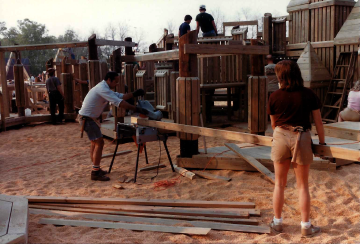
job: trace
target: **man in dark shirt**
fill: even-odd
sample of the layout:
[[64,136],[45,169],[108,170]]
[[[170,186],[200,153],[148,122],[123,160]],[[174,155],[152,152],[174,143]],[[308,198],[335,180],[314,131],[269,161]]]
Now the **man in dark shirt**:
[[207,13],[206,12],[206,6],[204,5],[200,5],[200,10],[199,8],[200,14],[198,14],[196,18],[197,26],[196,30],[198,34],[200,26],[203,33],[203,37],[207,37],[216,36],[217,34],[217,29],[214,20],[213,16]]
[[52,68],[48,68],[48,73],[50,77],[46,80],[46,88],[49,94],[50,110],[52,122],[55,126],[56,122],[56,114],[55,116],[56,110],[56,105],[58,105],[59,109],[59,122],[62,122],[64,111],[64,94],[62,89],[60,80],[56,77],[54,76],[56,71]]
[[190,24],[192,20],[192,17],[190,15],[186,15],[184,19],[184,23],[181,24],[179,28],[179,32],[178,36],[180,37],[189,32],[190,32],[191,28],[190,29]]

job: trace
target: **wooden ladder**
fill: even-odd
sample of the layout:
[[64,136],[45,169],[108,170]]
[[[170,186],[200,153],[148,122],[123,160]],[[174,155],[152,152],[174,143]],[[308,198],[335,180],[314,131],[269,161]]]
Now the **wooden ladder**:
[[[340,112],[344,106],[345,98],[347,97],[349,89],[354,77],[357,52],[341,52],[334,69],[333,76],[328,88],[328,91],[325,98],[324,103],[322,110],[322,117],[324,122],[336,122]],[[340,79],[346,74],[345,79]],[[348,65],[345,63],[349,63]]]

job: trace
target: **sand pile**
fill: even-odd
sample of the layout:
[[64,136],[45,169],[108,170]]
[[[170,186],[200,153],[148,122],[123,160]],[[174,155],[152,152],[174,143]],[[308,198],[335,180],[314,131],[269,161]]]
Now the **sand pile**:
[[[161,160],[167,167],[159,170],[159,174],[152,183],[150,179],[157,171],[142,172],[137,175],[141,185],[121,183],[125,189],[120,190],[112,187],[121,175],[133,176],[136,156],[136,147],[134,142],[119,146],[119,150],[134,150],[129,154],[117,157],[111,175],[111,182],[94,182],[90,180],[91,164],[89,154],[89,142],[87,138],[80,139],[79,126],[75,122],[64,125],[39,125],[0,133],[0,178],[0,194],[17,195],[69,196],[140,198],[234,201],[253,201],[262,212],[261,223],[266,226],[272,217],[272,197],[273,185],[259,173],[240,172],[223,170],[210,173],[233,178],[231,182],[213,181],[199,178],[192,180],[183,177],[175,186],[164,189],[154,189],[154,182],[178,177],[177,173],[172,173],[163,146]],[[304,240],[300,238],[300,213],[298,209],[298,200],[294,173],[290,171],[285,196],[284,218],[285,233],[277,235],[238,233],[239,232],[211,231],[208,236],[203,237],[147,232],[138,232],[127,230],[108,230],[83,227],[58,227],[38,224],[38,219],[49,216],[30,215],[29,243],[241,243],[300,243],[349,243],[360,242],[360,165],[353,164],[348,166],[343,166],[334,173],[314,170],[310,171],[310,189],[312,200],[311,216],[313,223],[322,227],[322,234],[312,239]],[[158,162],[159,152],[159,142],[147,143],[149,161],[153,164]],[[179,153],[179,139],[172,136],[167,142],[173,162]],[[221,146],[228,141],[212,138],[207,138],[208,147]],[[113,152],[115,145],[106,139],[104,154]],[[102,161],[103,168],[107,168],[112,158],[107,158]],[[140,160],[140,167],[146,166],[143,154]],[[199,147],[202,148],[202,140],[199,140]]]

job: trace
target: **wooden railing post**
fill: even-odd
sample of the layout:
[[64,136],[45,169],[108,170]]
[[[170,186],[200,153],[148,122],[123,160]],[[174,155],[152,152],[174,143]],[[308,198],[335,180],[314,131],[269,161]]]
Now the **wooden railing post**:
[[[88,70],[87,72],[88,67],[86,63],[84,62],[79,64],[79,79],[82,80],[88,80]],[[85,99],[85,97],[87,94],[89,90],[89,88],[88,84],[81,84],[80,86],[81,102]]]
[[[197,76],[198,76],[197,54],[184,54],[184,44],[197,44],[197,38],[196,31],[193,31],[179,38],[179,77],[176,81],[176,120],[177,123],[181,124],[198,126],[200,119],[199,115],[200,109],[200,81]],[[178,133],[178,137],[180,138],[180,157],[186,157],[190,158],[194,155],[198,154],[198,135],[183,133]]]
[[270,13],[265,13],[264,17],[263,18],[263,38],[265,42],[266,45],[269,45],[270,53],[271,55],[272,51],[272,14]]
[[64,91],[64,112],[67,113],[73,113],[74,111],[74,107],[73,90],[73,86],[72,75],[69,73],[62,73],[61,76],[61,82],[63,83]]
[[[248,127],[251,133],[254,134],[265,135],[267,124],[266,108],[267,98],[267,78],[264,73],[264,59],[263,55],[250,55],[251,71],[251,76],[249,77],[248,88],[248,103],[249,107],[248,114]],[[258,45],[258,40],[251,40],[251,45]]]
[[20,59],[18,59],[17,62],[18,63],[14,65],[13,70],[15,83],[16,103],[17,108],[19,117],[21,116],[25,116],[25,95],[24,76],[24,71],[23,73],[24,67],[21,63]]
[[98,84],[101,80],[100,68],[100,64],[98,58],[97,48],[96,41],[96,35],[94,34],[89,37],[88,42],[89,59],[88,64],[88,71],[89,85],[90,89]]
[[[9,101],[10,103],[9,97],[7,85],[6,73],[5,60],[4,56],[4,52],[0,52],[0,81],[2,89],[3,105],[4,109],[4,113],[5,117],[9,117],[10,110],[9,109]],[[2,118],[2,120],[5,120],[5,118]],[[1,46],[1,42],[0,44]]]

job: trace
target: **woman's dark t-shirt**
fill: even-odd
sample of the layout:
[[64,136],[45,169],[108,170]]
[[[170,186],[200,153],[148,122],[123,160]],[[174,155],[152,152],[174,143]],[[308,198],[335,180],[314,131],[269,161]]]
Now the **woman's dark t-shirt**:
[[310,117],[311,111],[316,110],[321,108],[321,103],[319,99],[313,91],[308,88],[302,87],[295,91],[287,91],[283,89],[280,89],[271,94],[268,102],[267,109],[267,113],[274,116],[275,120],[275,126],[287,125],[294,126],[302,126],[306,129],[311,129]]

